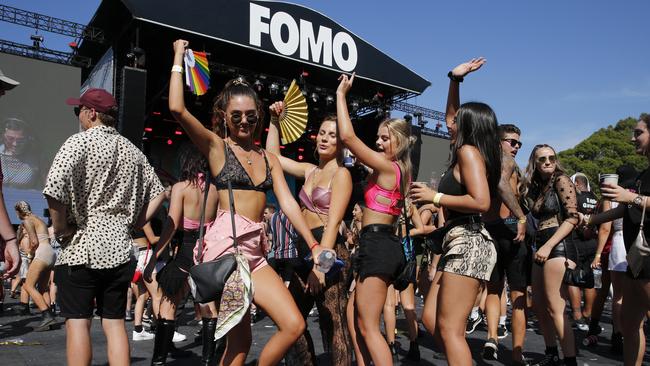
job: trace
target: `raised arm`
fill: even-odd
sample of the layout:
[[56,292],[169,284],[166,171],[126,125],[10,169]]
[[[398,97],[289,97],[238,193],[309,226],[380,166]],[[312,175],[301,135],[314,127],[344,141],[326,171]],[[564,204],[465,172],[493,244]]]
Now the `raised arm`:
[[[184,102],[183,77],[182,72],[172,71],[171,74],[169,88],[169,96],[168,100],[170,112],[173,116],[181,125],[187,133],[190,138],[204,156],[209,157],[210,152],[215,150],[221,152],[223,149],[223,141],[215,134],[203,126],[201,122],[192,115],[187,109]],[[182,67],[185,49],[189,45],[188,41],[180,39],[175,41],[173,45],[174,51],[174,66]],[[213,146],[216,149],[212,150]]]
[[282,113],[284,109],[284,103],[280,101],[272,104],[269,108],[271,117],[266,142],[266,150],[276,155],[284,171],[291,175],[301,179],[306,179],[307,172],[309,172],[315,165],[308,163],[301,163],[289,158],[282,156],[280,146],[280,140],[279,117]]
[[339,231],[340,224],[342,221],[352,193],[352,179],[349,171],[345,168],[339,167],[335,173],[332,182],[332,191],[328,219],[327,224],[320,243],[325,248],[330,249],[334,249],[336,244],[336,238]]
[[446,109],[446,122],[448,126],[455,123],[455,116],[460,106],[459,87],[460,82],[462,82],[464,77],[468,74],[479,69],[486,61],[483,57],[479,57],[470,60],[455,67],[451,72]]
[[381,173],[394,174],[392,163],[381,154],[371,149],[360,139],[355,134],[348,110],[346,97],[353,84],[355,75],[354,72],[350,78],[344,74],[339,77],[340,83],[336,92],[337,98],[337,117],[338,133],[341,140],[356,157],[363,164]]

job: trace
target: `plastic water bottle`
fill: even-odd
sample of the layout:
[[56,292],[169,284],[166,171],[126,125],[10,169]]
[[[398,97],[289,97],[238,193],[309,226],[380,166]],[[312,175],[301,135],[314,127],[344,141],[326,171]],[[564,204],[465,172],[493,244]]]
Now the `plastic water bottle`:
[[602,287],[602,283],[601,279],[602,275],[602,270],[598,268],[594,269],[593,268],[594,284],[594,288],[599,289]]
[[598,339],[597,335],[590,335],[585,338],[584,338],[582,342],[583,346],[592,346],[597,344],[598,343]]
[[324,250],[319,254],[318,259],[319,264],[318,266],[318,270],[324,273],[328,273],[329,271],[332,267],[336,259],[336,254],[334,251],[330,250]]

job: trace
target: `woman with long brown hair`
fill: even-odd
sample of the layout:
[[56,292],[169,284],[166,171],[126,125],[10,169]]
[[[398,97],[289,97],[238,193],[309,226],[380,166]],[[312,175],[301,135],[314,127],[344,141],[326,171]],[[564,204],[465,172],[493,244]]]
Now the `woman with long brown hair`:
[[[352,193],[352,181],[350,173],[343,165],[341,159],[343,146],[338,137],[336,116],[328,116],[322,122],[316,135],[316,152],[318,156],[318,165],[298,162],[281,155],[278,119],[284,108],[283,102],[277,102],[270,106],[271,118],[266,144],[267,151],[276,154],[285,172],[305,181],[298,195],[303,207],[302,213],[315,238],[320,242],[323,248],[334,250],[338,258],[344,259],[349,269],[349,254],[339,229]],[[297,271],[300,286],[289,286],[305,319],[315,302],[318,309],[320,327],[324,338],[325,348],[330,355],[332,365],[352,365],[352,353],[350,349],[350,336],[345,323],[345,312],[347,301],[345,276],[348,270],[340,271],[335,275],[325,278],[325,274],[316,269],[308,267]],[[316,359],[313,347],[313,342],[309,342],[305,334],[292,349],[290,360],[302,365],[312,364]],[[296,243],[299,259],[303,258],[310,252],[305,241],[299,239]],[[309,291],[303,291],[306,286]]]
[[565,308],[568,297],[568,287],[563,281],[567,263],[570,268],[574,268],[577,257],[574,244],[564,240],[571,234],[578,220],[576,189],[560,164],[555,150],[548,144],[535,145],[531,153],[524,177],[523,194],[529,202],[531,213],[539,221],[535,238],[536,252],[534,256],[535,263],[532,270],[533,304],[546,345],[545,356],[539,363],[543,365],[552,365],[559,364],[559,357],[555,338],[559,338],[565,365],[576,365],[576,347],[572,328],[565,314]]
[[445,222],[443,229],[446,233],[442,242],[442,254],[438,266],[439,270],[426,299],[422,322],[443,346],[450,365],[471,365],[471,352],[465,338],[465,330],[467,319],[483,282],[489,279],[496,260],[496,251],[491,237],[483,225],[480,215],[489,209],[491,200],[497,193],[497,187],[501,174],[501,155],[500,142],[497,131],[497,119],[493,110],[485,103],[471,102],[460,104],[459,85],[467,75],[481,68],[485,61],[482,57],[457,65],[448,75],[450,79],[446,113],[446,120],[451,139],[451,153],[449,166],[439,183],[438,192],[420,183],[412,183],[411,196],[416,203],[431,203],[442,209]]
[[[280,361],[288,349],[304,331],[305,323],[291,295],[279,276],[267,265],[263,248],[266,238],[262,221],[263,212],[266,205],[266,192],[272,189],[278,199],[281,208],[308,244],[315,262],[322,250],[301,214],[300,208],[288,188],[279,160],[275,155],[255,146],[255,140],[262,128],[264,113],[262,103],[252,87],[238,78],[228,82],[214,104],[214,116],[218,124],[224,124],[226,138],[222,138],[206,128],[187,109],[184,102],[182,68],[184,53],[189,42],[177,39],[174,43],[174,66],[171,73],[169,96],[169,110],[185,130],[198,149],[207,159],[218,192],[220,207],[211,230],[222,230],[231,226],[230,212],[223,209],[230,207],[228,183],[232,185],[236,213],[232,213],[237,227],[246,230],[246,237],[239,242],[238,249],[247,259],[251,272],[254,290],[253,301],[278,325],[278,332],[271,337],[259,355],[258,361],[259,365],[275,365]],[[226,350],[221,363],[243,365],[252,341],[249,313],[228,332]],[[224,240],[211,250],[215,258],[234,251],[230,240]],[[204,257],[204,261],[215,259]]]

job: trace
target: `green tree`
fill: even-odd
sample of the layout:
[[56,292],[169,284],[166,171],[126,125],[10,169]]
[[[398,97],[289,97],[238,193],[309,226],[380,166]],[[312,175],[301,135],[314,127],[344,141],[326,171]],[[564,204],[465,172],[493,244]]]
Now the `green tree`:
[[619,121],[616,125],[600,129],[574,147],[558,153],[562,164],[569,173],[582,172],[588,176],[594,190],[599,194],[598,179],[598,173],[614,173],[618,167],[624,164],[629,164],[633,166],[639,171],[646,169],[648,165],[647,158],[636,154],[631,138],[637,119],[633,118],[627,118]]

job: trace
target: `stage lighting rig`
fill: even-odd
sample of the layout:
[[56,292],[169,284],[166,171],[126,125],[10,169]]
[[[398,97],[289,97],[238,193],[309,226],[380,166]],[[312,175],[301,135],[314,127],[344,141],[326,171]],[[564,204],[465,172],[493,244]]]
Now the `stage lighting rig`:
[[279,86],[276,82],[272,82],[269,87],[269,91],[271,95],[277,95],[279,90]]
[[32,40],[33,44],[33,48],[38,49],[41,47],[41,43],[44,41],[44,37],[42,35],[34,34],[35,35],[31,35],[30,38]]

